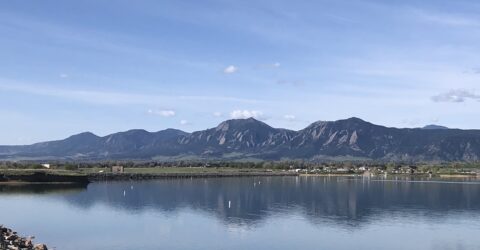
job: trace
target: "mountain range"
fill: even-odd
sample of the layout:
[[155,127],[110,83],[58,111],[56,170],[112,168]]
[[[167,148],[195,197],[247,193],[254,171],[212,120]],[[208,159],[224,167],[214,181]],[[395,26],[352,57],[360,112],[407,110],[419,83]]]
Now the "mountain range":
[[70,160],[85,161],[108,160],[229,160],[289,160],[299,159],[312,161],[333,160],[347,160],[414,161],[460,161],[471,162],[480,160],[480,130],[470,130],[450,129],[441,126],[431,125],[421,128],[392,128],[376,125],[357,118],[352,118],[335,121],[318,121],[299,131],[271,127],[265,123],[252,118],[228,120],[220,123],[217,127],[190,133],[174,129],[168,129],[157,132],[150,132],[143,130],[130,130],[101,137],[89,132],[74,135],[63,140],[45,142],[19,146],[0,146],[0,160]]

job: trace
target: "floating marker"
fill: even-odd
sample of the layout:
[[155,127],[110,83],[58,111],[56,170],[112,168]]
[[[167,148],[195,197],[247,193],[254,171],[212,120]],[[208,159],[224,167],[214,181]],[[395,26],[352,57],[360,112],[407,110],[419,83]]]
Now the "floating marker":
[[126,191],[124,189],[123,195],[126,196]]
[[228,208],[231,208],[231,201],[229,201],[228,206]]
[[133,184],[131,187],[131,190],[133,190]]

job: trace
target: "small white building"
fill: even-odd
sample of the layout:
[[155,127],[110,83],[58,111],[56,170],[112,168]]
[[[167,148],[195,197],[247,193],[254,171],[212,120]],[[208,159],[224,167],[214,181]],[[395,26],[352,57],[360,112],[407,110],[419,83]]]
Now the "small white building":
[[124,173],[124,167],[122,166],[112,166],[111,168],[111,172],[114,173]]
[[41,164],[41,166],[45,168],[50,169],[51,165],[49,164]]

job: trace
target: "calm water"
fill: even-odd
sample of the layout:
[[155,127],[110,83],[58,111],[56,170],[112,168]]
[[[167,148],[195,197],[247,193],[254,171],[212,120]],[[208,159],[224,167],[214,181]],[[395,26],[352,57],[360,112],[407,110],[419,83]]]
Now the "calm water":
[[406,249],[480,249],[480,181],[424,182],[418,179],[412,182],[403,179],[396,181],[341,177],[259,177],[255,178],[223,178],[96,183],[83,187],[31,186],[0,186],[0,222],[26,235],[35,235],[38,242],[43,242],[59,250],[80,249]]

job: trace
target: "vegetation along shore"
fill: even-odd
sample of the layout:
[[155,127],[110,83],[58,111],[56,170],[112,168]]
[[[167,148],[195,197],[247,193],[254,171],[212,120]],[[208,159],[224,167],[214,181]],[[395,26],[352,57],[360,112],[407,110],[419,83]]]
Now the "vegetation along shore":
[[116,180],[142,180],[168,178],[235,177],[250,176],[289,176],[306,175],[310,176],[333,175],[364,176],[407,175],[417,175],[432,176],[444,178],[453,177],[475,177],[480,176],[480,164],[466,163],[438,163],[434,164],[424,163],[415,164],[409,163],[344,162],[328,162],[318,163],[298,161],[272,162],[193,162],[184,161],[180,162],[106,162],[88,163],[66,162],[53,162],[41,164],[37,162],[0,162],[0,183],[87,183],[93,181]]

